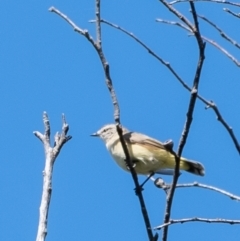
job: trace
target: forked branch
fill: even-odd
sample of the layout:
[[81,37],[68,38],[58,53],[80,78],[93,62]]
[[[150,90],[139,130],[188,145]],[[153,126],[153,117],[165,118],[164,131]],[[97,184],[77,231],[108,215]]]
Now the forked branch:
[[62,117],[63,123],[62,130],[61,134],[56,133],[55,138],[55,142],[54,147],[51,147],[50,140],[50,133],[51,131],[49,119],[46,112],[43,113],[44,130],[44,134],[37,131],[33,132],[36,137],[43,143],[45,154],[45,167],[43,173],[43,189],[41,202],[39,212],[40,212],[38,230],[37,234],[36,241],[44,241],[46,237],[47,233],[48,212],[50,204],[52,189],[52,180],[53,166],[56,159],[60,151],[64,144],[73,137],[67,135],[69,128],[68,124],[66,122],[64,114]]

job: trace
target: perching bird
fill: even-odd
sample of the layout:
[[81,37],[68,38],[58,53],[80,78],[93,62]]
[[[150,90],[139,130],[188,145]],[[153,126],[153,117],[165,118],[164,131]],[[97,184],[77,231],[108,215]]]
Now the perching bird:
[[[131,132],[122,126],[123,133],[123,137],[128,148],[128,151],[136,172],[137,174],[141,174],[148,175],[154,173],[168,173],[168,169],[172,171],[172,174],[175,167],[175,158],[166,147],[161,142],[146,135],[139,133]],[[116,125],[112,124],[109,124],[104,126],[99,130],[91,136],[97,136],[101,138],[105,143],[108,150],[118,165],[125,170],[129,171],[126,165],[125,160],[125,155],[116,129]],[[204,176],[205,172],[204,168],[202,164],[198,162],[189,160],[185,158],[181,157],[180,162],[180,169],[197,175]]]

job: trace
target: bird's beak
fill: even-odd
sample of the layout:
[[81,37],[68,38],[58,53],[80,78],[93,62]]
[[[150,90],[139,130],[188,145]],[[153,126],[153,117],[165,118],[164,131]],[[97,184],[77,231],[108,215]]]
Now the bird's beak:
[[94,137],[98,137],[99,135],[97,132],[90,135],[90,136]]

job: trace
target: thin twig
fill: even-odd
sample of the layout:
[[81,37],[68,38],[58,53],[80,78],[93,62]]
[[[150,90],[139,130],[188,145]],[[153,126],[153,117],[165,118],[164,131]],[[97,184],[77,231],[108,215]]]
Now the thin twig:
[[226,50],[217,43],[214,41],[203,36],[202,35],[202,39],[203,39],[207,42],[211,44],[217,48],[222,52],[230,59],[239,67],[240,67],[240,62],[232,55]]
[[50,124],[49,119],[46,112],[43,113],[44,131],[44,135],[37,131],[33,132],[36,137],[40,139],[43,143],[45,152],[45,167],[43,173],[43,189],[41,202],[39,211],[40,211],[38,230],[37,234],[36,241],[44,241],[46,237],[47,233],[48,212],[50,204],[52,189],[52,178],[53,166],[56,159],[63,145],[73,137],[67,135],[69,127],[65,120],[64,114],[63,117],[63,125],[61,134],[56,134],[55,138],[56,144],[51,148],[50,141]]
[[240,196],[235,195],[222,189],[215,187],[199,183],[195,182],[194,183],[184,184],[177,184],[176,188],[180,188],[193,187],[197,187],[207,189],[214,191],[215,191],[224,195],[225,195],[233,200],[235,200],[240,201]]
[[[225,4],[232,5],[238,7],[240,7],[240,4],[239,3],[229,2],[231,1],[219,0],[194,0],[194,2],[207,2],[216,3]],[[178,3],[187,2],[188,2],[191,0],[176,0],[168,3],[171,5]]]
[[[201,38],[212,45],[218,49],[222,52],[230,59],[239,67],[240,67],[240,62],[226,50],[217,43],[214,41],[205,37],[202,34]],[[170,21],[161,19],[157,19],[157,22],[159,22],[167,24],[174,25],[180,27],[185,30],[190,32],[192,34],[194,33],[184,25],[180,23],[174,21]]]
[[240,13],[235,13],[230,10],[231,9],[223,8],[223,10],[238,18],[240,18]]
[[93,39],[91,35],[89,35],[88,30],[85,30],[80,28],[71,20],[67,17],[68,16],[64,14],[54,7],[53,6],[49,8],[49,11],[55,13],[65,20],[68,24],[70,24],[74,30],[75,31],[79,33],[85,37],[93,46],[97,51],[98,47],[98,46]]
[[128,166],[132,176],[135,186],[136,193],[138,197],[140,204],[142,213],[145,223],[145,225],[148,235],[150,241],[157,240],[157,233],[154,237],[153,235],[150,222],[147,211],[145,203],[143,198],[142,191],[140,184],[139,184],[137,175],[133,167],[131,159],[126,144],[122,135],[122,132],[120,120],[120,110],[116,95],[113,86],[110,74],[110,67],[106,59],[102,49],[101,42],[101,28],[100,23],[101,25],[100,4],[100,0],[96,0],[96,29],[97,41],[95,42],[89,34],[87,30],[83,30],[74,23],[65,15],[52,6],[49,10],[57,14],[69,23],[74,29],[76,31],[82,35],[87,38],[88,41],[92,44],[96,51],[101,61],[102,65],[105,75],[105,81],[108,88],[111,96],[114,109],[114,117],[116,124],[117,131],[121,142],[126,159],[125,159],[127,167]]
[[231,137],[238,152],[240,155],[240,145],[233,131],[233,128],[227,124],[227,123],[223,117],[222,116],[217,106],[214,102],[210,101],[208,101],[208,105],[207,103],[206,109],[208,108],[212,108],[215,112],[217,116],[217,120],[221,123],[223,124],[223,125],[226,129]]
[[184,29],[190,32],[192,32],[191,29],[190,29],[185,25],[181,23],[173,21],[164,20],[164,19],[157,18],[156,21],[157,22],[168,24],[175,25]]
[[220,35],[232,44],[238,48],[240,48],[240,46],[236,41],[231,38],[224,32],[214,23],[204,16],[198,14],[198,17],[202,19],[208,23],[216,29],[220,34]]
[[[196,182],[192,182],[194,183],[178,184],[177,183],[176,188],[182,188],[197,187],[206,189],[217,192],[226,196],[233,200],[235,200],[240,201],[240,196],[235,195],[222,189],[212,186],[204,184],[203,184]],[[168,192],[171,186],[171,184],[169,184],[165,183],[163,179],[159,177],[155,179],[154,177],[151,177],[151,179],[154,183],[157,188],[161,188],[162,189],[166,192]]]
[[170,219],[168,223],[165,223],[154,228],[154,230],[159,230],[173,224],[181,223],[182,224],[188,222],[198,222],[215,223],[227,223],[231,225],[236,224],[240,224],[240,220],[220,219],[222,218],[211,219],[205,218],[192,217],[194,218],[175,219]]

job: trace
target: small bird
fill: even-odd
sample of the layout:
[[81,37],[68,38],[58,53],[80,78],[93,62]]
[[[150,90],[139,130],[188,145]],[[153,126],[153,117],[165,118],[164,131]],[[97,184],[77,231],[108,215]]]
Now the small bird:
[[[153,173],[168,174],[173,174],[175,166],[175,158],[173,154],[168,150],[164,144],[159,141],[148,136],[140,133],[132,132],[122,126],[123,133],[123,137],[127,146],[129,154],[137,174],[150,175]],[[118,165],[124,170],[129,171],[128,167],[126,166],[125,159],[125,155],[117,132],[116,125],[112,124],[107,124],[100,129],[95,133],[90,136],[100,137],[105,143],[108,150]],[[202,164],[198,162],[189,160],[185,158],[181,157],[180,162],[180,169],[191,173],[200,176],[204,176],[205,172],[204,168]],[[173,172],[169,172],[170,169]]]

